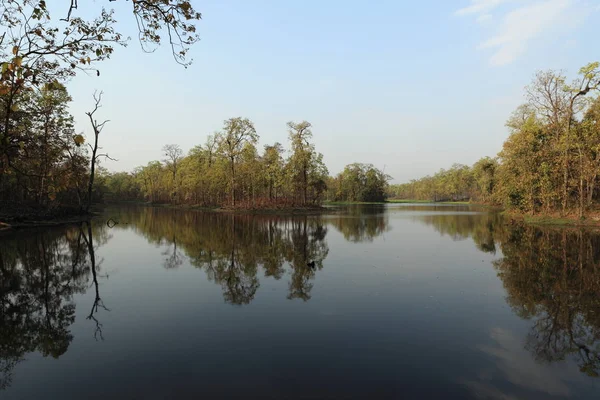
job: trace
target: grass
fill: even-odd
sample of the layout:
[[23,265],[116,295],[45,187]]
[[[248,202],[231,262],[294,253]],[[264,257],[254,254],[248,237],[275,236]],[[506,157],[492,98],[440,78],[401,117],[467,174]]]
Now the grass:
[[528,224],[534,225],[545,226],[582,227],[586,226],[591,227],[596,227],[600,226],[600,222],[598,220],[591,218],[586,218],[582,219],[576,216],[539,215],[527,215],[510,212],[503,212],[502,214],[507,217],[515,220],[522,221]]
[[389,199],[385,201],[387,202],[385,203],[397,203],[401,204],[414,203],[433,203],[432,201],[424,200],[420,200],[400,199]]
[[574,219],[562,218],[555,218],[547,216],[524,216],[523,220],[528,224],[541,225],[553,225],[557,226],[582,225],[584,221],[579,221]]
[[409,204],[440,204],[463,205],[476,205],[478,204],[467,201],[441,201],[439,202],[427,200],[420,200],[398,199],[390,199],[386,201],[386,203]]
[[425,204],[441,204],[462,205],[473,205],[476,203],[472,203],[468,201],[440,201],[440,202],[421,200],[388,200],[387,203],[404,203]]
[[327,205],[368,205],[385,204],[385,202],[365,202],[345,201],[326,201],[322,204]]
[[327,201],[323,203],[326,205],[369,205],[384,204],[388,203],[393,204],[445,204],[466,205],[470,205],[474,204],[467,201],[453,201],[437,202],[426,200],[417,200],[395,199],[391,199],[381,202],[372,202],[350,201]]

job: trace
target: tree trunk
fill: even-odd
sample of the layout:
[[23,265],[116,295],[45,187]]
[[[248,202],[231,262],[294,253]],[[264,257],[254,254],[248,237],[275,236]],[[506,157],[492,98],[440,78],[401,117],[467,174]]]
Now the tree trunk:
[[583,158],[582,153],[580,148],[579,147],[580,169],[579,191],[579,218],[583,218],[584,206],[584,200],[585,196],[584,191],[584,177]]
[[232,203],[232,207],[235,207],[235,171],[234,160],[232,156],[231,159],[231,169],[232,173],[231,186],[231,193]]
[[85,210],[88,213],[92,203],[93,188],[95,176],[95,171],[96,155],[98,147],[98,139],[99,133],[96,127],[94,125],[94,130],[95,140],[94,145],[92,149],[92,153],[90,170],[90,174],[88,186],[88,199]]
[[306,205],[307,201],[307,185],[308,187],[307,178],[307,169],[308,168],[304,167],[303,172],[303,205]]

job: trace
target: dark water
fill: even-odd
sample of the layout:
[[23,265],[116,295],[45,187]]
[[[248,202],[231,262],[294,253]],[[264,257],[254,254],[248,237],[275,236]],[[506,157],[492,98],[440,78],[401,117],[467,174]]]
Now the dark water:
[[[465,207],[392,205],[385,207],[352,207],[327,216],[291,217],[232,215],[134,207],[109,209],[105,218],[88,225],[12,233],[0,235],[0,399],[168,399],[259,398],[263,399],[470,398],[493,399],[600,398],[600,233],[575,229],[543,229],[511,224],[494,214]],[[121,223],[109,229],[105,222],[109,216]]]

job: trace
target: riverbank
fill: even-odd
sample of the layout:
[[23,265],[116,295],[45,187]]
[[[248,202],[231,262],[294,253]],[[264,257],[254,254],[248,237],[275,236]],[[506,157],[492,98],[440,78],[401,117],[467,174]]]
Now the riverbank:
[[175,209],[225,213],[254,214],[289,215],[316,215],[334,211],[330,208],[318,205],[314,205],[302,207],[300,206],[289,207],[285,206],[277,207],[238,207],[234,208],[230,207],[210,207],[198,205],[180,204],[155,203],[141,202],[114,202],[107,205],[125,206],[130,205]]
[[502,215],[513,220],[524,222],[531,225],[548,226],[560,226],[583,227],[600,227],[600,214],[594,213],[589,214],[582,218],[576,215],[543,214],[537,215],[529,215],[506,211],[502,211]]
[[481,204],[474,203],[467,201],[438,201],[440,202],[435,201],[421,200],[399,199],[389,199],[384,202],[387,203],[410,204],[438,204],[461,205],[479,205]]
[[65,225],[83,222],[92,218],[96,213],[82,211],[77,207],[60,207],[48,209],[24,205],[19,205],[3,203],[0,206],[0,230],[17,229],[39,227],[48,227]]
[[389,199],[382,202],[371,202],[349,201],[328,201],[324,202],[324,205],[367,205],[390,204],[421,204],[454,205],[480,205],[480,204],[468,202],[469,201],[452,201],[436,202],[424,200],[418,200],[396,199]]
[[499,212],[506,218],[532,225],[549,226],[594,227],[600,227],[600,210],[590,213],[583,220],[575,214],[563,215],[556,214],[544,215],[529,215],[517,213],[513,211],[504,211],[500,208],[492,205],[467,202],[435,202],[420,200],[398,200],[392,199],[385,202],[326,202],[322,205],[315,205],[304,207],[291,207],[283,206],[275,208],[261,207],[254,208],[250,207],[209,207],[197,205],[154,204],[146,202],[113,202],[102,205],[97,205],[93,212],[85,213],[74,207],[66,207],[51,209],[42,209],[25,206],[20,206],[0,204],[0,230],[59,226],[84,222],[102,213],[101,206],[139,206],[224,213],[247,214],[287,215],[319,215],[327,213],[335,213],[339,211],[335,206],[360,205],[403,204],[442,205],[468,205],[486,208]]

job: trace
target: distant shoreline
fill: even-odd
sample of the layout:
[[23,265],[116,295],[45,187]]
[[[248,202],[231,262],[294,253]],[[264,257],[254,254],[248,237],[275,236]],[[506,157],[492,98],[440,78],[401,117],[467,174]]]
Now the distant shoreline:
[[396,199],[392,199],[379,202],[373,202],[351,201],[328,201],[324,202],[324,205],[365,205],[388,204],[444,204],[467,205],[478,205],[478,204],[465,201],[457,201],[455,202],[451,201],[437,202],[425,200],[410,200],[402,199],[394,200]]
[[591,214],[582,219],[574,215],[561,216],[557,214],[547,215],[543,214],[531,215],[508,211],[489,205],[464,201],[452,202],[437,202],[421,200],[409,200],[405,199],[399,200],[392,199],[382,202],[325,202],[321,205],[302,207],[260,208],[231,208],[211,207],[192,205],[154,204],[146,202],[113,202],[97,205],[96,212],[87,213],[72,209],[60,209],[51,211],[47,210],[29,214],[9,211],[0,214],[0,231],[19,229],[53,227],[79,223],[87,221],[101,214],[106,207],[115,206],[136,206],[221,213],[257,215],[305,216],[312,215],[333,214],[340,211],[332,206],[358,205],[410,204],[425,205],[470,205],[485,208],[494,209],[510,220],[523,222],[529,225],[546,226],[581,227],[600,227],[600,213]]
[[326,207],[319,205],[313,205],[304,207],[300,206],[289,207],[271,208],[266,207],[264,208],[252,208],[238,207],[234,208],[222,207],[212,207],[196,205],[140,202],[111,202],[104,205],[107,206],[140,206],[160,208],[201,211],[208,212],[230,213],[249,214],[267,214],[290,215],[303,215],[320,214],[328,212],[333,212],[331,208]]

